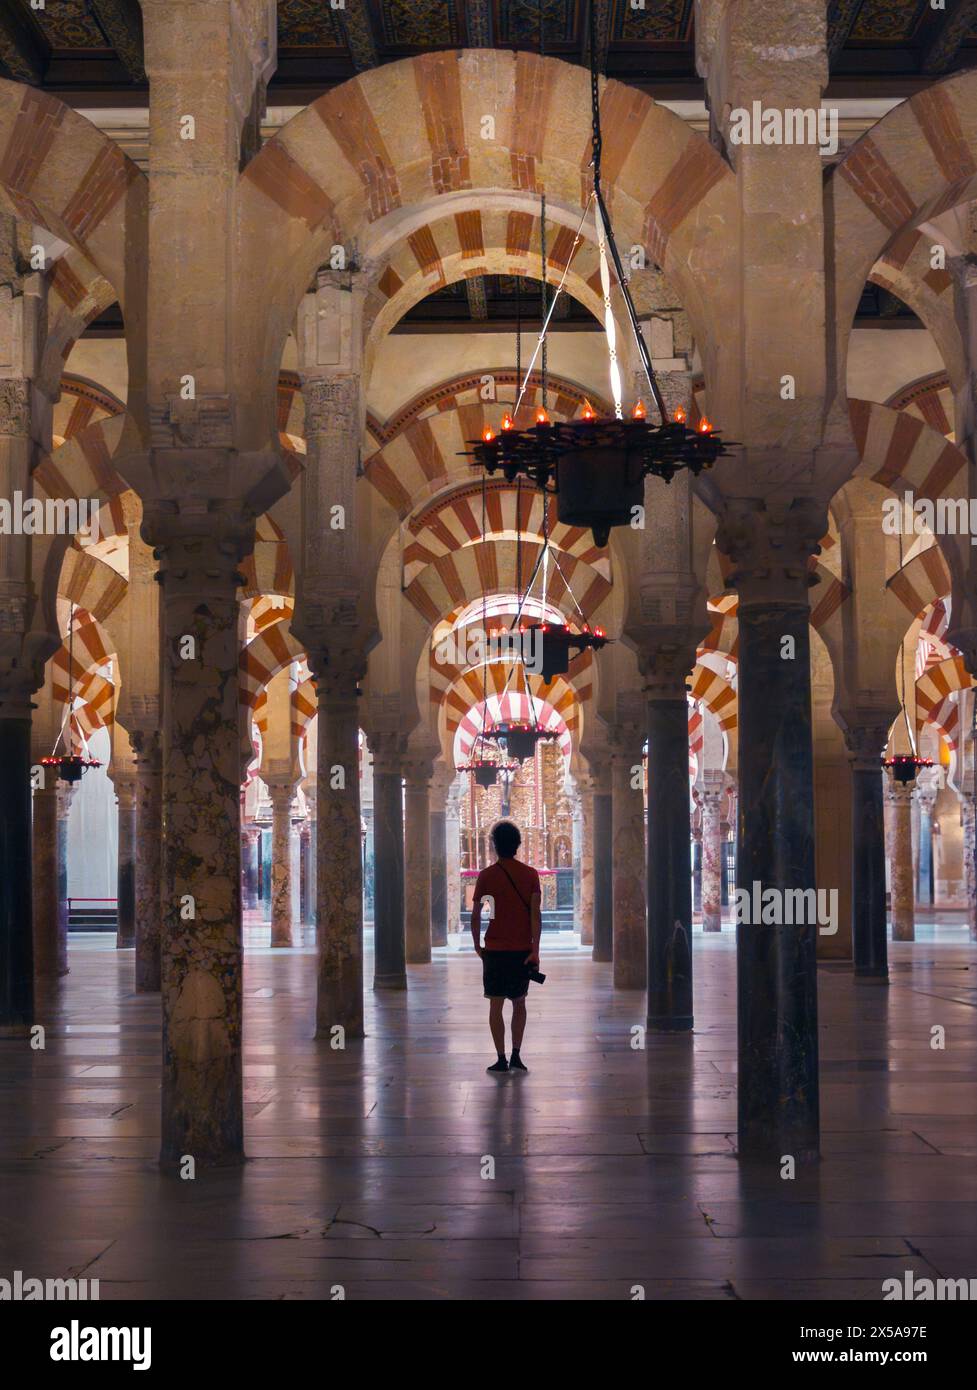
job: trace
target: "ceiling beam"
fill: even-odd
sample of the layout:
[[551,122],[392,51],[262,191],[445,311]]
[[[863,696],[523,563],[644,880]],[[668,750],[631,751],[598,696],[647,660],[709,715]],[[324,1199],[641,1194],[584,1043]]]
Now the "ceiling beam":
[[964,39],[974,28],[977,21],[977,0],[961,0],[951,12],[946,13],[943,22],[924,52],[922,60],[922,72],[928,75],[938,75],[946,72],[957,56]]
[[608,51],[610,39],[610,20],[611,6],[598,0],[589,0],[589,4],[582,7],[582,37],[581,60],[584,66],[590,68],[590,24],[589,5],[596,5],[595,17],[596,23],[597,69],[599,73],[606,74]]
[[0,9],[0,61],[14,80],[38,86],[43,80],[47,66],[48,55],[45,46],[28,19],[11,3],[5,3]]
[[862,0],[831,0],[827,16],[827,41],[829,64],[837,59],[848,40],[862,4]]
[[468,0],[465,9],[468,47],[481,48],[492,46],[492,0]]
[[471,320],[488,320],[488,309],[484,278],[479,276],[466,279],[466,292]]
[[147,80],[144,63],[143,29],[141,11],[138,0],[91,0],[97,18],[130,78],[135,82],[145,84]]
[[376,67],[378,62],[377,46],[369,15],[369,7],[362,2],[335,11],[334,16],[349,50],[354,68],[358,72]]

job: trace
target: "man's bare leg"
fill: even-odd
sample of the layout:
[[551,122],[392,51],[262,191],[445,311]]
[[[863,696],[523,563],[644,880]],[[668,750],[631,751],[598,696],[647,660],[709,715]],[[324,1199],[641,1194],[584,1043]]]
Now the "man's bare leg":
[[526,1025],[527,1015],[525,998],[512,1000],[512,1012],[511,1025],[513,1049],[517,1051],[520,1049]]
[[513,1049],[509,1065],[511,1070],[520,1071],[528,1070],[521,1061],[520,1048],[525,1029],[527,1016],[525,998],[513,1000],[512,1022],[511,1020]]
[[488,1068],[488,1070],[508,1070],[505,1060],[505,1027],[503,1013],[504,998],[492,997],[490,1001],[489,1022],[492,1038],[496,1048],[499,1060],[493,1067]]

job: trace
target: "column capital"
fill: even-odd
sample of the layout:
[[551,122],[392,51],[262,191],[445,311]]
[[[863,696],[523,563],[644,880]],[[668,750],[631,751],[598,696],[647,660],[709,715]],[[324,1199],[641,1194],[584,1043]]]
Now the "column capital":
[[158,579],[165,589],[181,596],[205,598],[216,587],[222,594],[230,583],[241,584],[245,581],[238,573],[239,564],[254,548],[256,518],[236,503],[232,506],[203,497],[187,499],[183,502],[155,501],[145,504],[141,531],[143,538],[152,548],[159,564]]
[[429,787],[434,769],[434,760],[435,754],[408,748],[403,761],[403,775],[409,787]]
[[407,749],[407,737],[397,731],[378,731],[368,735],[367,741],[374,765],[374,770],[377,774],[403,776],[404,763]]
[[785,502],[755,498],[731,498],[726,503],[716,536],[716,544],[734,563],[727,582],[739,592],[740,607],[776,605],[808,606],[808,590],[817,581],[809,566],[810,558],[820,553],[819,542],[829,530],[826,505],[814,497],[799,497]]
[[639,668],[645,681],[643,688],[647,701],[685,700],[689,679],[696,662],[697,644],[688,640],[688,630],[666,630],[651,637],[639,652],[638,659]]
[[300,375],[305,414],[305,433],[307,439],[329,434],[342,433],[345,437],[347,430],[354,439],[358,437],[361,383],[360,372],[323,375],[301,371]]
[[897,783],[890,776],[884,783],[884,799],[893,806],[903,805],[907,807],[911,806],[915,788],[910,784]]
[[331,704],[341,702],[355,702],[360,698],[359,683],[366,677],[367,659],[361,649],[354,644],[348,645],[335,644],[329,647],[308,649],[307,657],[319,700]]
[[849,759],[854,771],[882,772],[882,761],[895,713],[865,712],[844,716],[837,712],[836,718],[841,725]]

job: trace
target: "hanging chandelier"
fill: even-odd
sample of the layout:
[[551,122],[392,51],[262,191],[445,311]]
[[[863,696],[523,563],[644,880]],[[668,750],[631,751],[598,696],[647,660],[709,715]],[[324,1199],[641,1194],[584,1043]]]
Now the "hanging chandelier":
[[473,773],[476,785],[486,789],[495,785],[501,772],[504,778],[518,771],[519,763],[508,758],[494,759],[483,754],[474,756],[465,763],[458,765],[456,771]]
[[[75,622],[75,608],[72,602],[69,615],[68,692],[65,716],[51,755],[41,758],[41,766],[55,768],[59,780],[72,785],[77,784],[88,769],[102,766],[100,761],[73,751],[72,707],[74,698],[73,685],[74,674],[73,651],[73,641]],[[59,754],[58,747],[65,736],[66,726],[68,730],[67,751]]]
[[527,720],[508,720],[490,727],[485,737],[495,740],[507,756],[520,764],[527,759],[533,757],[537,744],[546,741],[552,741],[558,737],[558,731],[544,728]]
[[[580,419],[564,423],[551,421],[546,408],[546,333],[573,257],[569,256],[552,304],[546,313],[546,193],[541,196],[541,250],[544,316],[538,344],[517,401],[521,403],[537,354],[543,352],[543,402],[531,427],[517,430],[512,415],[506,414],[498,433],[488,426],[463,454],[491,475],[500,470],[509,483],[522,475],[545,493],[556,494],[560,523],[592,530],[596,546],[606,546],[611,528],[631,523],[644,498],[644,481],[650,474],[668,483],[682,469],[696,477],[730,449],[705,416],[692,428],[681,405],[670,416],[655,374],[613,233],[601,186],[602,143],[594,2],[590,4],[593,174],[592,201],[594,205],[615,416],[600,419],[588,404]],[[636,401],[627,420],[624,416],[607,257],[609,251],[659,422],[653,423],[642,400]],[[576,246],[589,203],[577,228]]]
[[910,785],[915,782],[918,772],[925,768],[934,766],[933,760],[913,754],[896,754],[892,758],[883,760],[883,767],[890,772],[893,782],[900,785]]

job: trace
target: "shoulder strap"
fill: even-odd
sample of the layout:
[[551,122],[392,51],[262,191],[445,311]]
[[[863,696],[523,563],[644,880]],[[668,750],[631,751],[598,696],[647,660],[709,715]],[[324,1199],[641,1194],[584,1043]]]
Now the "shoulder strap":
[[521,902],[531,916],[531,906],[524,898],[516,882],[506,867],[504,860],[500,859],[497,862],[514,888]]

